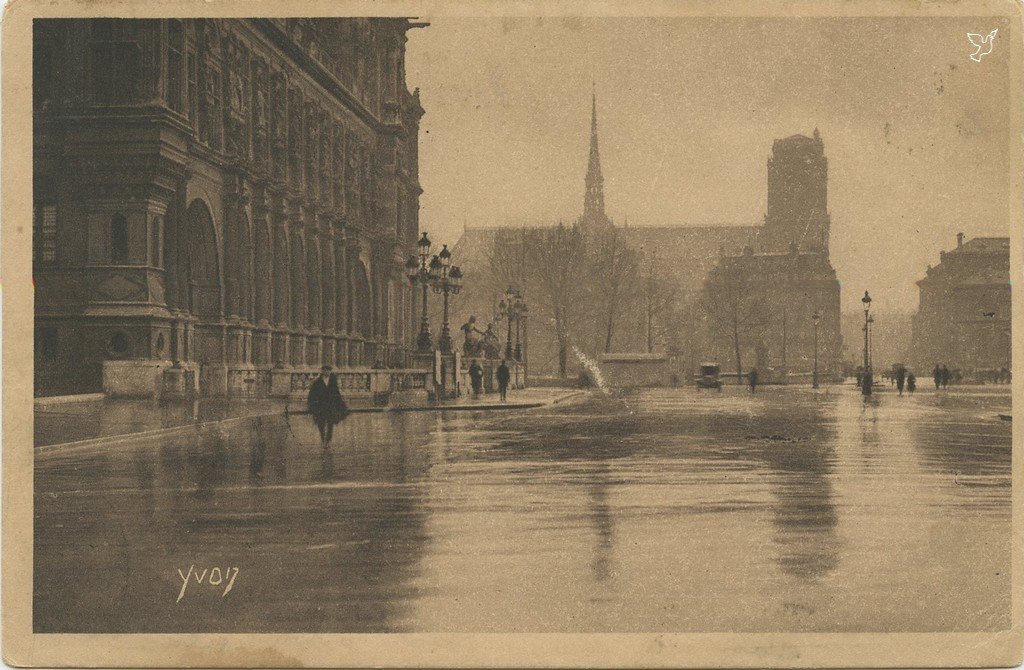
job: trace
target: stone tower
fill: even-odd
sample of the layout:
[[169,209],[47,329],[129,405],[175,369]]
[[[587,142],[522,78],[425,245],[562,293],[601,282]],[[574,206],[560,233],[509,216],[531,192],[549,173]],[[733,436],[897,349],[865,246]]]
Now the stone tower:
[[812,137],[794,135],[774,142],[771,156],[768,160],[767,208],[763,238],[760,245],[764,251],[783,252],[790,250],[794,244],[801,251],[828,254],[830,218],[827,207],[827,161],[819,131],[815,129]]
[[605,208],[603,188],[604,183],[600,163],[597,128],[596,109],[596,92],[592,96],[592,116],[590,146],[588,166],[585,182],[585,190],[583,214],[580,220],[581,226],[592,229],[611,227],[612,223],[605,213]]

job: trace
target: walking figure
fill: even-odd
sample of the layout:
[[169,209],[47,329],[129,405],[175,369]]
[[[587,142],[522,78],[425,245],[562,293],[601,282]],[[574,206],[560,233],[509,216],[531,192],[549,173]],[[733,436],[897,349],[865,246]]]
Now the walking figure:
[[500,398],[502,402],[506,401],[506,396],[510,378],[510,371],[503,358],[496,372],[497,382],[500,394]]
[[934,382],[936,390],[940,389],[942,382],[942,370],[937,362],[933,370],[933,374]]
[[756,368],[752,368],[748,374],[748,379],[750,391],[752,394],[755,393],[758,379],[758,372]]
[[901,365],[897,367],[895,380],[899,395],[902,396],[906,379],[906,369]]
[[473,396],[476,397],[480,395],[482,391],[483,369],[475,359],[471,364],[468,371],[470,376]]
[[916,377],[912,372],[907,375],[907,387],[908,393],[912,395],[916,389]]
[[320,434],[322,446],[326,448],[332,440],[334,426],[342,420],[347,415],[347,407],[341,396],[336,374],[332,373],[330,366],[322,366],[320,375],[311,385],[308,397],[308,409],[311,414]]

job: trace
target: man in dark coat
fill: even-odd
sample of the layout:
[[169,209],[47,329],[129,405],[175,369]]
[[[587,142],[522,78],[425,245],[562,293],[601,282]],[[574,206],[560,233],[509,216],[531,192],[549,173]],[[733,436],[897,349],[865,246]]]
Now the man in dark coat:
[[938,364],[936,364],[933,370],[933,377],[936,390],[940,390],[939,389],[942,383],[942,370]]
[[914,374],[910,372],[907,377],[907,388],[908,392],[912,395],[916,389],[916,378]]
[[323,366],[320,374],[310,387],[308,398],[308,409],[320,433],[322,446],[327,447],[332,439],[334,425],[342,420],[346,412],[346,408],[339,389],[336,376],[332,374],[330,366]]
[[507,390],[510,380],[510,371],[503,358],[496,372],[497,382],[500,394],[500,398],[503,403],[506,399]]
[[751,393],[755,393],[758,380],[758,372],[756,368],[752,368],[748,374],[748,379],[750,391]]
[[474,397],[480,395],[482,391],[483,369],[475,359],[471,364],[468,371],[469,373]]
[[900,396],[902,396],[906,379],[906,369],[901,365],[896,367],[896,372],[895,381]]

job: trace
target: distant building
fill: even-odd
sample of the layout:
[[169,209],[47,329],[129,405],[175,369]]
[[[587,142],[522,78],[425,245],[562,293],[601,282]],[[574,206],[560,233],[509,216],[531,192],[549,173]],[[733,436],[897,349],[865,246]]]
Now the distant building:
[[725,373],[735,373],[741,366],[743,375],[756,366],[763,381],[780,381],[794,375],[806,376],[813,371],[815,355],[815,322],[812,315],[817,311],[817,354],[819,374],[825,375],[837,372],[841,369],[842,341],[840,318],[840,285],[825,253],[800,251],[795,242],[787,253],[756,253],[748,246],[742,254],[723,257],[707,277],[698,311],[701,321],[698,358],[717,361]]
[[929,266],[925,277],[917,282],[920,292],[919,309],[912,322],[912,343],[908,356],[911,365],[920,370],[931,370],[936,363],[970,372],[1011,368],[1011,296],[1009,266],[1009,237],[978,237],[966,242],[962,233],[957,235],[956,249],[941,252],[939,265]]
[[827,161],[819,131],[815,129],[812,137],[795,135],[773,142],[772,155],[768,158],[767,207],[765,224],[758,241],[758,251],[784,253],[795,243],[801,251],[822,254],[828,258],[830,218],[827,208]]
[[[683,225],[643,226],[619,226],[617,230],[625,244],[654,261],[659,273],[677,283],[682,302],[691,302],[699,292],[706,276],[721,254],[737,253],[747,245],[754,244],[762,225],[687,226]],[[505,287],[490,284],[488,264],[499,226],[467,228],[454,247],[453,254],[465,277],[465,288],[453,305],[453,322],[462,323],[472,314],[485,323],[493,317],[496,303]],[[592,101],[592,118],[582,214],[575,223],[585,230],[600,230],[612,228],[614,224],[605,212],[604,192],[599,150],[596,102],[596,96]],[[552,325],[535,311],[529,319],[531,358],[531,373],[536,374],[552,374],[557,368],[557,340]],[[635,351],[642,351],[642,342],[635,342]]]
[[829,237],[830,219],[827,207],[827,161],[818,129],[809,137],[796,135],[775,141],[768,162],[768,212],[755,244],[744,249],[742,253],[724,256],[708,275],[701,300],[702,336],[702,357],[716,359],[726,372],[735,371],[738,357],[744,373],[756,366],[764,379],[812,371],[814,364],[814,312],[818,312],[818,368],[824,374],[840,370],[842,351],[839,281],[829,259]]
[[403,18],[271,19],[37,20],[34,26],[34,258],[37,395],[99,391],[151,394],[168,367],[189,372],[205,393],[223,394],[230,388],[259,390],[267,385],[271,369],[316,369],[322,364],[350,367],[403,363],[414,335],[415,298],[404,276],[403,262],[415,249],[418,226],[418,126],[423,113],[417,92],[407,91],[404,68],[406,32],[417,25]]

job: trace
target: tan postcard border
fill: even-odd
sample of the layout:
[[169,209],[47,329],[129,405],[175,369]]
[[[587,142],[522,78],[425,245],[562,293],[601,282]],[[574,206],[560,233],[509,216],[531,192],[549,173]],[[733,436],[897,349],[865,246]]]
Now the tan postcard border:
[[[1022,85],[1022,5],[1014,0],[908,1],[884,0],[619,0],[527,0],[503,2],[438,0],[405,1],[341,0],[235,0],[158,2],[139,0],[14,0],[4,8],[2,32],[2,218],[3,378],[2,581],[3,659],[12,666],[188,666],[625,667],[765,667],[1006,666],[1020,664],[1024,642],[1021,611],[1022,472],[1021,426],[1013,428],[1013,478],[1012,630],[992,633],[564,634],[160,634],[76,635],[32,633],[33,411],[32,393],[33,295],[31,268],[32,195],[31,20],[36,17],[134,16],[417,16],[429,21],[432,16],[879,16],[1008,16],[1017,26],[999,43],[1013,51],[1010,68],[1012,140],[1011,154],[1022,158]],[[1021,162],[1011,176],[1011,281],[1023,287],[1022,244],[1024,197]],[[1014,415],[1022,405],[1024,337],[1013,341],[1014,378],[1012,391]],[[1024,297],[1018,290],[1012,295],[1013,331],[1024,331]]]

